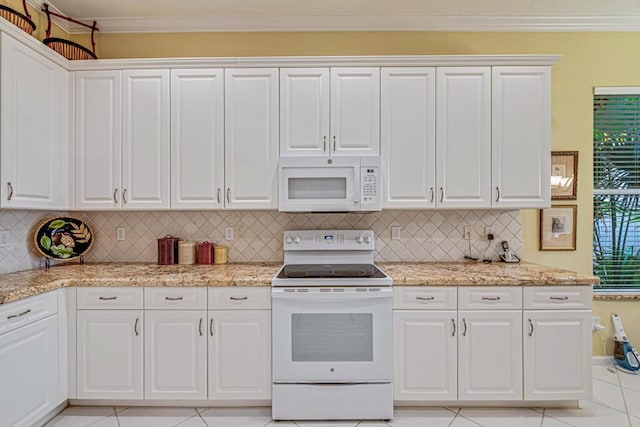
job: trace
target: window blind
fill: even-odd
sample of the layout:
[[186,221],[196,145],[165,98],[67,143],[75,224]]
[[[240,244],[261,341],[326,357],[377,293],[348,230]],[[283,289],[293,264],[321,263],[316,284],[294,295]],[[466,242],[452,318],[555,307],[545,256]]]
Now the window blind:
[[594,197],[593,258],[594,274],[600,277],[601,283],[595,290],[640,290],[640,94],[634,93],[624,94],[618,89],[606,93],[594,95],[594,142],[593,155]]

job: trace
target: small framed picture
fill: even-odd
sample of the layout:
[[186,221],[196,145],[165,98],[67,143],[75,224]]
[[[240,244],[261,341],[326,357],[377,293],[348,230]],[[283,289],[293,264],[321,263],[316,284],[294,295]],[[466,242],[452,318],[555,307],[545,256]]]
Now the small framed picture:
[[551,158],[551,200],[577,200],[577,178],[578,156],[578,151],[552,151]]
[[540,210],[540,250],[576,250],[576,231],[577,205],[557,205],[549,208]]

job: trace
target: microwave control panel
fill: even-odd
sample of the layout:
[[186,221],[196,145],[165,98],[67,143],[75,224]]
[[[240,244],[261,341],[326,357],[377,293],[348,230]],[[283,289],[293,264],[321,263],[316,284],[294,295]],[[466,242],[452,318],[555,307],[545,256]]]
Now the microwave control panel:
[[361,169],[361,210],[380,210],[381,199],[380,194],[380,188],[379,167],[369,166],[363,166]]

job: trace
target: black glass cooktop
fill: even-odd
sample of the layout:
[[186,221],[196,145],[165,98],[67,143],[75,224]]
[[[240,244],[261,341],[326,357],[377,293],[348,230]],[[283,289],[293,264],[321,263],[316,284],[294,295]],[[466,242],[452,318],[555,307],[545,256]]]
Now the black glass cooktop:
[[276,278],[289,279],[326,278],[384,278],[387,276],[374,265],[370,264],[291,264],[283,267]]

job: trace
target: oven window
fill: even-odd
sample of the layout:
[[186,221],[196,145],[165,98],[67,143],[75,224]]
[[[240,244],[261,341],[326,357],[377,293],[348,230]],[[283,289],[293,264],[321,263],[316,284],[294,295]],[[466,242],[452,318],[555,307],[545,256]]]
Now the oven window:
[[373,361],[373,321],[371,313],[355,313],[351,314],[335,313],[315,313],[311,314],[295,313],[292,316],[292,361],[297,362],[350,362]]
[[327,177],[309,178],[295,177],[288,179],[288,196],[289,200],[319,200],[324,199],[343,200],[347,199],[347,177]]

